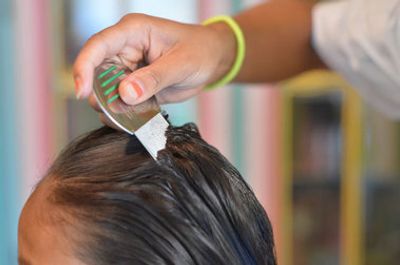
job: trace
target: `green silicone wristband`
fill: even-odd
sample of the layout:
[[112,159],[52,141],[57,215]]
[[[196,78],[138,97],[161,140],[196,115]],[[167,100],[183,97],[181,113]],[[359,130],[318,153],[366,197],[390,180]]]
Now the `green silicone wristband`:
[[244,35],[240,27],[237,23],[232,17],[225,15],[221,15],[213,17],[206,20],[201,24],[207,25],[219,22],[223,22],[227,24],[231,28],[234,33],[237,43],[237,50],[235,62],[229,72],[221,79],[217,81],[206,86],[207,91],[208,90],[223,86],[231,82],[238,74],[242,66],[245,56],[245,51],[246,49],[245,44],[245,40]]

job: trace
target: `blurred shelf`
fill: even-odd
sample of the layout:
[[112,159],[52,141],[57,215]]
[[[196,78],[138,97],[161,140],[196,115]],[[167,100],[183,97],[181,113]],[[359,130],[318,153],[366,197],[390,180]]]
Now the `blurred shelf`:
[[327,189],[338,190],[340,189],[341,182],[340,181],[340,176],[331,176],[327,178],[324,176],[313,177],[307,176],[307,178],[303,177],[300,177],[296,175],[294,178],[293,183],[293,189],[296,190],[323,190]]
[[347,265],[362,265],[362,244],[360,236],[362,230],[360,209],[361,193],[361,185],[357,184],[360,180],[361,172],[359,160],[361,152],[360,127],[361,113],[359,99],[344,80],[336,75],[325,71],[315,71],[300,76],[284,84],[285,132],[285,154],[284,159],[287,194],[285,198],[285,221],[287,234],[286,245],[290,257],[284,260],[284,265],[334,264]]
[[400,176],[396,177],[398,178],[389,178],[381,180],[375,180],[377,179],[372,180],[368,179],[370,180],[365,181],[365,185],[368,190],[380,191],[394,192],[399,193],[399,197],[400,195]]

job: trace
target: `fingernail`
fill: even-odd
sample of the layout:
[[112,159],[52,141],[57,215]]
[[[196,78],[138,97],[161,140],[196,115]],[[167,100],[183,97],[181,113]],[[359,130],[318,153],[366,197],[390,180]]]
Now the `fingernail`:
[[136,82],[130,82],[126,84],[125,87],[130,96],[132,100],[135,100],[142,96],[143,92],[143,91],[140,85]]
[[76,99],[79,100],[81,99],[82,95],[81,91],[78,91],[76,94]]
[[75,91],[76,97],[78,100],[81,99],[82,93],[82,82],[80,77],[75,77],[74,81],[75,83]]

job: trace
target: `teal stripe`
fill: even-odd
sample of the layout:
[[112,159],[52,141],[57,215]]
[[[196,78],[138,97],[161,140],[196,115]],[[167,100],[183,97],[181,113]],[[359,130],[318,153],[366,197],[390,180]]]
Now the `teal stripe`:
[[232,13],[236,13],[242,10],[243,6],[242,0],[231,0],[231,11]]
[[198,110],[197,105],[196,99],[192,99],[181,103],[164,105],[162,107],[163,111],[164,110],[168,113],[170,122],[174,125],[178,126],[191,122],[198,122],[197,111]]
[[0,68],[0,89],[1,93],[0,102],[0,122],[1,126],[0,135],[0,231],[0,264],[17,265],[17,231],[18,217],[21,207],[21,201],[19,189],[21,175],[19,171],[20,156],[17,154],[19,148],[17,136],[23,134],[17,132],[16,123],[17,102],[15,93],[14,78],[15,74],[13,70],[15,66],[13,63],[15,51],[13,51],[14,43],[12,14],[14,13],[12,8],[13,0],[4,0],[0,2]]
[[[245,159],[244,160],[245,152],[244,146],[245,142],[244,135],[244,129],[246,125],[244,122],[245,121],[244,116],[243,93],[242,89],[244,87],[239,85],[234,85],[229,89],[233,89],[233,99],[232,97],[233,105],[232,103],[233,112],[232,131],[233,133],[231,141],[232,146],[234,163],[236,167],[242,174],[246,178],[250,177],[243,173],[246,172]],[[242,8],[242,0],[231,0],[231,12],[235,13],[239,12]]]
[[[244,129],[246,125],[244,122],[245,121],[244,116],[243,95],[242,86],[234,85],[230,89],[234,90],[232,99],[233,103],[233,119],[232,123],[233,129],[233,135],[231,140],[232,146],[234,163],[238,170],[243,174],[246,172],[245,164],[244,160],[245,152],[244,146],[245,142],[244,135]],[[253,127],[249,129],[254,129]],[[249,177],[248,175],[244,177]]]

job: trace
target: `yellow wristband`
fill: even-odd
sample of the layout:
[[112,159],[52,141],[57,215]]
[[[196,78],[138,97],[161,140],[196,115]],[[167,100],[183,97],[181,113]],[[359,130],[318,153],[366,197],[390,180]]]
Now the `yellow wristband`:
[[244,35],[240,27],[237,23],[232,17],[224,15],[220,15],[218,16],[212,17],[206,20],[201,24],[207,25],[219,22],[223,22],[227,24],[231,28],[234,33],[237,43],[237,50],[235,62],[229,72],[221,79],[217,81],[206,86],[207,91],[208,90],[223,86],[231,82],[238,74],[242,66],[245,56],[245,40]]

